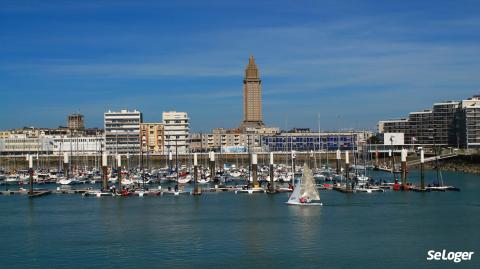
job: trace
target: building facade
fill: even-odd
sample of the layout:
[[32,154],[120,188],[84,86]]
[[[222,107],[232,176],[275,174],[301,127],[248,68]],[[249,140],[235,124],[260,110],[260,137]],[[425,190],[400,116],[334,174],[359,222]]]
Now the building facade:
[[4,155],[23,156],[28,154],[33,155],[55,155],[60,156],[66,153],[75,156],[81,156],[99,154],[103,150],[104,140],[103,135],[95,136],[50,136],[28,137],[23,134],[18,135],[12,135],[8,138],[0,139],[0,155]]
[[154,153],[164,153],[164,123],[140,123],[140,135],[141,149],[143,152]]
[[80,114],[72,114],[67,116],[67,126],[70,131],[80,131],[85,129],[84,120],[84,116]]
[[50,141],[49,149],[51,150],[51,154],[60,156],[67,153],[73,156],[98,155],[104,150],[104,135],[99,135],[97,136],[52,136],[44,137]]
[[459,143],[462,147],[469,148],[480,148],[480,95],[477,95],[470,98],[462,101],[460,105],[459,111],[457,114],[456,122],[456,126],[457,130]]
[[188,114],[185,112],[168,111],[170,112],[163,112],[162,116],[164,127],[164,152],[176,152],[183,153],[187,152],[188,147],[189,143],[189,121]]
[[0,155],[5,155],[22,156],[28,154],[35,155],[37,154],[41,155],[48,154],[52,154],[53,150],[53,140],[50,138],[42,136],[38,137],[29,137],[24,134],[18,134],[14,135],[10,135],[8,138],[0,139]]
[[259,71],[255,63],[253,56],[249,57],[249,62],[245,71],[245,75],[243,83],[243,120],[241,128],[243,129],[249,127],[257,128],[263,126],[262,101],[262,91],[261,80],[259,75]]
[[122,110],[119,112],[115,112],[109,111],[104,114],[104,130],[106,149],[109,154],[124,154],[128,153],[133,154],[140,154],[140,125],[142,122],[142,113],[136,110],[132,111]]
[[303,132],[301,133],[283,133],[275,135],[266,135],[261,137],[261,142],[263,150],[272,151],[331,151],[339,149],[342,150],[353,150],[354,148],[358,148],[366,144],[367,139],[373,135],[371,132],[312,132]]
[[405,137],[405,144],[437,145],[441,146],[468,147],[470,146],[475,147],[476,140],[480,139],[476,128],[477,112],[476,108],[480,103],[480,96],[476,96],[462,101],[446,101],[433,104],[432,109],[428,109],[420,112],[411,112],[408,119],[379,121],[378,126],[379,133],[404,133]]
[[409,125],[408,127],[409,122],[408,119],[397,119],[395,120],[389,120],[379,121],[378,125],[378,129],[380,133],[404,133],[408,132]]
[[458,144],[454,120],[460,104],[460,102],[454,101],[447,101],[449,102],[434,103],[432,112],[433,122],[433,136],[434,144],[446,146],[447,145],[456,145]]
[[405,131],[405,143],[410,144],[431,144],[435,143],[433,133],[434,128],[433,121],[433,110],[423,110],[425,111],[414,112],[410,112],[408,120],[408,124]]

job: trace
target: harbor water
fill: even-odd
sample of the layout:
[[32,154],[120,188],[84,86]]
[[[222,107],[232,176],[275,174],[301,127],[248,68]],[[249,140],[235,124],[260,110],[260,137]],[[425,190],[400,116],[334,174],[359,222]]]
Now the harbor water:
[[[324,206],[299,207],[285,205],[289,194],[235,194],[231,192],[205,193],[200,196],[116,197],[84,197],[80,195],[50,195],[31,200],[24,195],[0,196],[0,243],[1,268],[261,268],[480,268],[480,177],[469,174],[445,172],[443,176],[445,183],[459,187],[461,192],[433,192],[427,193],[405,192],[363,193],[347,194],[329,190],[320,192]],[[427,261],[427,251],[432,250],[467,251],[475,252],[471,261],[456,263],[449,261]],[[377,172],[372,175],[378,179],[392,179],[390,174]],[[412,171],[409,175],[411,181],[418,181],[418,171]],[[429,171],[426,182],[430,183],[435,176],[435,172]]]

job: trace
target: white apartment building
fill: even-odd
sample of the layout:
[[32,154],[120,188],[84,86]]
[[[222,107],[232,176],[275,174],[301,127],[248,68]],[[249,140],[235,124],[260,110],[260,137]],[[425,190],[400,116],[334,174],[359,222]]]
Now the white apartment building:
[[14,134],[7,138],[0,139],[0,155],[12,155],[17,156],[29,154],[37,154],[41,155],[46,154],[51,154],[53,146],[53,140],[50,138],[42,136],[38,137],[29,137],[25,134]]
[[42,135],[37,137],[29,137],[24,134],[18,134],[16,135],[12,135],[8,138],[0,139],[0,155],[12,155],[19,156],[28,154],[37,155],[63,155],[65,152],[71,155],[78,156],[97,154],[102,150],[102,146],[104,142],[104,137],[100,135],[98,136],[82,136],[76,137],[59,135],[59,136]]
[[178,149],[178,153],[186,153],[189,143],[188,139],[189,135],[189,121],[188,114],[185,112],[168,111],[170,112],[163,112],[162,117],[164,125],[164,149],[165,153],[170,152],[168,151],[174,152]]
[[75,155],[81,156],[97,154],[104,150],[104,137],[100,135],[98,136],[81,136],[77,137],[73,136],[49,136],[48,138],[52,141],[51,148],[53,155],[63,155],[65,152],[72,155],[77,156]]
[[136,110],[133,111],[123,110],[116,112],[109,111],[104,114],[104,123],[106,151],[110,154],[118,153],[121,154],[127,154],[125,153],[138,154],[140,151],[140,123],[142,123],[142,113]]
[[480,95],[477,95],[465,100],[462,100],[459,111],[457,115],[457,120],[458,122],[457,127],[459,130],[459,143],[466,148],[480,148]]

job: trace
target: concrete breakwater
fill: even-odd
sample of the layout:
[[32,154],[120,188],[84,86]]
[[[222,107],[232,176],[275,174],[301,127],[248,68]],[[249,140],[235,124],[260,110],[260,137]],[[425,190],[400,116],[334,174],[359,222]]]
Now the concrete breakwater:
[[[459,155],[453,158],[442,160],[440,164],[441,169],[447,171],[462,172],[480,175],[480,155]],[[428,165],[428,167],[433,168],[435,167],[435,163],[433,162]]]

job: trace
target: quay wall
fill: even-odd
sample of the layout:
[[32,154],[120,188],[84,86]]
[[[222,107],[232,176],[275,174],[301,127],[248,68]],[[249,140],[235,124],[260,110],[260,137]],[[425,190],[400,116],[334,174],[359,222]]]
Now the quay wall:
[[[312,167],[329,164],[332,168],[336,166],[336,152],[322,153],[302,153],[296,152],[295,165],[302,165],[306,162]],[[250,155],[245,153],[241,154],[225,154],[215,153],[215,162],[217,167],[223,167],[224,164],[230,164],[238,167],[247,166],[250,162]],[[8,171],[28,169],[28,162],[25,157],[0,156],[0,167]],[[33,160],[34,168],[52,168],[61,167],[63,162],[63,156],[35,156]],[[77,167],[98,167],[101,163],[101,156],[70,156],[70,162],[74,169]],[[170,163],[167,155],[143,155],[143,167],[156,168],[167,167]],[[131,168],[138,167],[142,159],[139,155],[132,155],[127,159],[125,155],[122,155],[122,166]],[[286,164],[291,165],[292,161],[291,157],[291,153],[274,153],[274,164]],[[184,165],[193,166],[193,155],[178,154],[178,166]],[[258,165],[269,165],[270,157],[269,153],[257,153]],[[198,154],[198,165],[208,167],[208,153]],[[114,160],[114,156],[108,156],[108,166],[112,166]],[[176,156],[173,155],[171,165],[176,166]],[[345,157],[343,153],[341,162],[343,166]],[[352,155],[349,162],[353,162]]]

